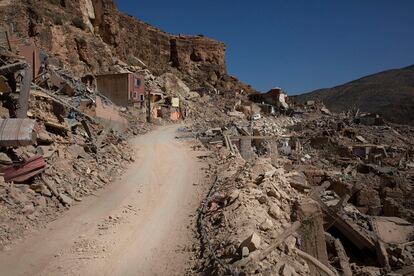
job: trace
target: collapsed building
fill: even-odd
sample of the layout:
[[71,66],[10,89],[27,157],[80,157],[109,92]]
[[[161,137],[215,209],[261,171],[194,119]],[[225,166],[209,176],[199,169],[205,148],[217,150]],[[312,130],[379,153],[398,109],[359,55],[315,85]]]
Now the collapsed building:
[[[246,117],[231,116],[232,112],[226,112],[229,116],[203,123],[201,118],[189,127],[211,151],[215,152],[210,171],[214,184],[199,214],[199,229],[204,258],[193,270],[216,274],[301,275],[413,275],[414,209],[412,204],[413,190],[413,128],[380,121],[378,116],[369,116],[370,121],[363,119],[366,115],[353,112],[338,114],[331,113],[322,103],[311,102],[304,105],[290,104],[294,115],[264,116],[260,120],[248,121]],[[226,110],[225,105],[237,109],[241,99],[209,99],[215,102],[209,106],[211,114],[217,109]]]
[[146,132],[149,128],[145,121],[145,115],[141,122],[130,112],[124,111],[105,96],[92,89],[63,69],[49,64],[48,56],[29,42],[10,33],[3,27],[0,32],[0,171],[2,175],[0,182],[0,248],[5,249],[12,242],[23,235],[27,229],[46,223],[57,216],[61,212],[87,195],[109,183],[123,172],[127,164],[133,160],[130,147],[126,140],[129,134]]
[[[5,27],[0,33],[0,74],[1,104],[0,161],[4,175],[0,188],[1,207],[0,244],[2,248],[22,234],[24,229],[54,218],[58,212],[111,181],[133,158],[124,133],[140,134],[151,128],[146,123],[147,116],[155,121],[185,119],[189,130],[213,152],[215,157],[208,170],[213,186],[200,210],[198,227],[202,245],[199,250],[201,258],[192,272],[219,274],[310,275],[384,275],[388,274],[411,275],[413,270],[413,129],[386,123],[376,114],[333,114],[320,103],[310,102],[300,107],[291,104],[282,90],[277,87],[265,94],[248,94],[254,90],[226,74],[223,44],[201,36],[172,36],[118,12],[111,0],[98,1],[79,1],[41,2],[46,7],[40,10],[33,0],[4,7],[2,21],[14,21],[13,30],[30,38],[19,37]],[[251,120],[259,112],[274,115]],[[40,48],[49,50],[47,56]]]

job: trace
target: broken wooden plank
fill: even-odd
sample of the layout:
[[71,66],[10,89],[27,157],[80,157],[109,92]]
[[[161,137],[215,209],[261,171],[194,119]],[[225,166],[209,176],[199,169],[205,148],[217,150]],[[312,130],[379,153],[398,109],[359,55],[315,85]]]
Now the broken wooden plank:
[[389,260],[388,254],[385,245],[385,243],[378,239],[376,242],[376,249],[377,259],[380,265],[383,267],[387,268],[388,271],[390,269]]
[[93,140],[93,136],[91,131],[90,130],[88,123],[87,124],[86,120],[82,119],[81,122],[81,123],[87,134],[90,140]]
[[273,139],[276,137],[272,136],[231,136],[231,139]]
[[350,266],[349,259],[343,246],[340,240],[339,239],[335,239],[334,242],[335,249],[338,257],[339,259],[339,264],[342,271],[342,275],[345,276],[353,276],[352,271]]
[[333,208],[334,209],[338,211],[342,210],[347,204],[349,199],[350,199],[350,195],[349,194],[345,194],[338,202]]
[[54,133],[58,132],[65,133],[65,134],[70,131],[69,127],[67,125],[58,123],[57,122],[49,121],[45,121],[44,124],[47,130],[51,130],[49,131]]
[[41,173],[45,168],[46,164],[42,156],[35,156],[25,160],[20,165],[14,165],[7,167],[3,170],[4,174],[4,180],[7,182],[15,182],[20,183],[28,180],[36,175]]
[[405,267],[399,270],[395,271],[391,274],[391,273],[388,275],[397,275],[410,276],[414,275],[414,265],[406,267]]
[[365,248],[373,252],[376,250],[374,241],[371,238],[371,237],[359,230],[357,225],[349,221],[344,219],[328,206],[323,202],[319,198],[318,202],[321,204],[322,209],[327,215],[326,219],[327,223],[326,231],[333,226],[350,240],[357,247],[361,250]]
[[27,67],[27,63],[23,62],[17,62],[19,63],[8,64],[0,67],[0,75],[5,75],[11,73],[13,73],[26,68]]
[[24,70],[24,74],[20,91],[19,99],[18,103],[19,107],[17,111],[17,118],[26,118],[27,116],[29,97],[32,80],[32,71],[29,65]]
[[300,221],[296,221],[279,236],[277,237],[275,241],[264,250],[257,255],[251,256],[253,257],[250,256],[247,258],[240,261],[239,264],[241,266],[245,266],[249,264],[250,262],[255,261],[260,261],[264,259],[272,252],[283,242],[290,236],[298,230],[301,225]]
[[296,248],[292,249],[295,253],[306,261],[311,263],[318,268],[323,272],[330,276],[336,276],[340,275],[336,272],[334,272],[325,265],[312,256]]

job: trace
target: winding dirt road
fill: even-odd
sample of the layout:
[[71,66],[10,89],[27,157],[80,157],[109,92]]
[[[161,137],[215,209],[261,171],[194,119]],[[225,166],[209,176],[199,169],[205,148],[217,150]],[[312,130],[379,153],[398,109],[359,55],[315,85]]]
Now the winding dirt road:
[[192,184],[202,182],[201,163],[197,160],[195,152],[191,151],[186,143],[175,138],[177,126],[167,126],[131,141],[136,149],[136,161],[122,178],[93,196],[87,198],[64,214],[61,218],[51,223],[47,227],[29,235],[26,239],[8,251],[0,253],[0,275],[164,275],[183,275],[189,259],[189,246],[192,242],[191,223],[201,199],[201,187]]

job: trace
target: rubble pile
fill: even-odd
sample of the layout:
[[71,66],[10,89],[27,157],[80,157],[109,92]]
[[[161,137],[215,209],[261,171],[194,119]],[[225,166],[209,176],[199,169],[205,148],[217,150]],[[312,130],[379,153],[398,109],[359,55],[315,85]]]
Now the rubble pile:
[[[289,184],[283,168],[276,169],[270,164],[270,160],[264,158],[254,165],[247,163],[240,157],[235,157],[231,155],[230,151],[222,147],[218,155],[217,166],[211,170],[217,175],[217,188],[208,200],[208,207],[204,216],[205,231],[208,233],[204,238],[206,242],[210,243],[215,252],[215,256],[223,265],[214,260],[211,274],[220,274],[241,271],[251,274],[258,270],[264,272],[288,271],[306,275],[309,271],[309,267],[294,251],[297,241],[296,237],[290,237],[280,250],[271,254],[264,260],[256,260],[258,253],[272,245],[282,233],[292,226],[291,213],[291,207],[294,202],[299,199],[295,191]],[[255,260],[248,268],[244,267],[245,260]],[[206,263],[202,264],[208,267],[212,264]]]
[[[42,75],[44,82],[30,84],[30,72],[24,68],[30,68],[21,57],[6,49],[0,47],[1,114],[0,153],[0,169],[3,175],[0,181],[0,248],[4,249],[27,231],[54,219],[59,213],[83,198],[112,181],[123,172],[127,164],[133,161],[133,153],[126,139],[133,130],[119,133],[98,123],[96,119],[79,109],[80,103],[84,98],[94,100],[96,95],[87,90],[83,84],[66,73],[63,81],[57,87],[49,86],[48,82],[53,78],[46,75],[52,71],[46,69]],[[76,93],[69,95],[63,91],[73,86]],[[29,85],[26,92],[24,85],[29,78]],[[147,129],[141,128],[141,133]],[[133,127],[140,127],[139,123]]]
[[[196,116],[193,129],[205,146],[215,153],[215,159],[211,162],[210,175],[217,175],[213,187],[200,211],[199,230],[204,258],[194,269],[219,274],[229,274],[240,273],[266,275],[322,275],[384,275],[391,272],[400,275],[410,275],[414,265],[413,244],[414,239],[413,212],[413,128],[385,123],[379,116],[352,112],[337,114],[332,113],[319,103],[310,103],[304,106],[293,106],[291,116],[262,115],[261,119],[248,121],[243,117],[206,122]],[[211,101],[217,113],[224,112],[224,103]],[[205,104],[203,108],[209,111],[213,108]],[[236,104],[230,112],[238,109]]]

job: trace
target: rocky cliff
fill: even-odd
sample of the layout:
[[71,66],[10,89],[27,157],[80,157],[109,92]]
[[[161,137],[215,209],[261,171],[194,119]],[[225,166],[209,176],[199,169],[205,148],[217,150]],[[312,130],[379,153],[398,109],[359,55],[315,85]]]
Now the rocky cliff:
[[251,87],[243,84],[233,77],[227,75],[225,60],[225,44],[202,36],[177,36],[166,33],[135,18],[119,12],[112,0],[20,0],[12,1],[0,0],[0,23],[10,27],[21,36],[30,40],[52,57],[51,61],[71,70],[78,76],[90,73],[96,74],[116,70],[114,65],[121,62],[150,69],[156,75],[171,71],[180,76],[191,88],[208,87],[223,90],[242,89],[250,91]]

